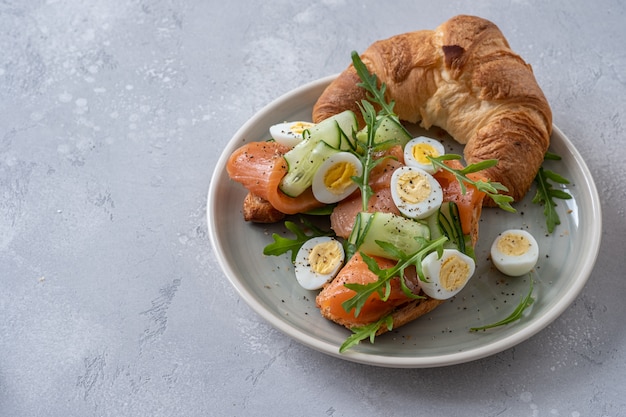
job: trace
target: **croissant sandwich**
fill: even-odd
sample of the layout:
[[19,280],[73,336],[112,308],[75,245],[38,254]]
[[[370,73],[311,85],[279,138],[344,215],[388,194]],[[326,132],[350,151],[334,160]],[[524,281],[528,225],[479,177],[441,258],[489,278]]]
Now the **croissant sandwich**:
[[[433,30],[423,30],[398,35],[373,43],[360,57],[371,73],[376,74],[379,80],[387,85],[387,99],[395,101],[395,110],[401,119],[413,123],[420,122],[423,128],[437,126],[444,129],[458,142],[465,145],[464,156],[467,163],[474,163],[488,159],[498,159],[498,164],[487,171],[486,175],[490,180],[500,182],[509,189],[508,193],[517,201],[527,193],[548,149],[552,126],[552,114],[548,103],[534,76],[531,66],[511,50],[507,41],[496,25],[479,17],[461,15],[452,18]],[[318,122],[349,108],[358,114],[358,103],[365,98],[365,91],[357,85],[361,81],[351,64],[327,88],[315,104],[313,111],[313,121]],[[486,198],[485,205],[493,205],[491,199]]]
[[[335,236],[321,236],[323,243],[310,238],[300,247],[279,235],[263,252],[274,256],[291,250],[297,282],[307,290],[320,290],[314,299],[323,317],[352,330],[373,327],[379,335],[422,316],[461,291],[475,272],[475,247],[482,207],[503,202],[476,185],[481,182],[498,182],[508,188],[506,200],[519,200],[527,193],[548,149],[552,126],[551,110],[528,64],[511,50],[505,38],[493,23],[478,17],[456,16],[434,29],[401,34],[372,44],[326,88],[313,107],[311,128],[301,130],[302,122],[280,123],[281,135],[272,133],[272,141],[248,142],[233,152],[227,163],[228,175],[249,190],[243,205],[244,220],[269,224],[281,220],[286,216],[331,208],[330,226]],[[373,153],[375,133],[370,131],[367,147],[353,143],[372,123],[366,99],[383,108],[392,100],[395,112],[403,121],[442,128],[464,147],[466,165],[494,159],[499,161],[485,170],[468,172],[465,185],[459,182],[457,174],[465,168],[459,157],[447,159],[437,168],[432,157],[429,172],[415,166],[398,138],[395,145]],[[376,86],[364,73],[374,74],[385,88]],[[346,243],[346,254],[337,248],[335,237]],[[406,142],[429,138],[412,138],[402,126]],[[289,142],[295,134],[301,135],[296,145]],[[357,158],[357,152],[368,152],[367,157]],[[363,128],[364,117],[371,123]]]

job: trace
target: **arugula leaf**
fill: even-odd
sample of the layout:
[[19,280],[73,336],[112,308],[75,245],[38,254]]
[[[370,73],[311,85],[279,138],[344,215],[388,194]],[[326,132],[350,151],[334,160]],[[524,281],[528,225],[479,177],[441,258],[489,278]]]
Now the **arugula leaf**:
[[336,204],[325,204],[323,206],[306,211],[304,214],[314,216],[329,216],[333,211],[336,206]]
[[558,154],[548,151],[547,151],[544,156],[544,160],[561,160],[562,158]]
[[374,139],[377,128],[376,119],[376,113],[373,106],[368,101],[363,101],[360,105],[361,111],[367,126],[367,142],[365,146],[365,151],[364,155],[358,155],[363,167],[362,176],[353,178],[353,179],[358,185],[361,192],[362,202],[362,207],[363,211],[366,211],[369,200],[373,194],[372,188],[369,183],[369,178],[371,171],[375,165],[373,162],[373,153],[375,149]]
[[370,338],[370,343],[374,343],[377,332],[381,329],[383,325],[386,325],[388,331],[391,331],[393,327],[393,319],[391,315],[389,315],[382,318],[378,321],[367,325],[352,328],[353,334],[345,340],[343,344],[340,347],[339,352],[342,353],[348,349],[360,343],[360,341]]
[[367,92],[367,99],[379,105],[381,109],[378,115],[394,117],[399,122],[397,116],[393,110],[396,103],[392,100],[388,102],[385,97],[386,87],[386,83],[381,83],[380,88],[378,85],[378,79],[376,75],[369,72],[367,68],[356,51],[352,51],[351,55],[352,59],[353,65],[361,81],[357,86],[364,88]]
[[[343,285],[357,293],[352,297],[343,302],[342,306],[347,313],[355,309],[354,315],[358,316],[367,299],[374,293],[378,293],[382,301],[386,301],[391,293],[391,279],[398,276],[403,282],[405,269],[411,265],[415,266],[420,279],[425,280],[422,270],[422,259],[434,250],[438,251],[443,250],[443,244],[448,240],[446,236],[442,236],[437,239],[425,242],[421,249],[414,253],[407,255],[393,247],[394,255],[399,258],[395,266],[385,269],[381,269],[374,259],[363,253],[361,255],[368,268],[378,277],[377,281],[366,284],[348,283]],[[414,294],[403,285],[403,290],[408,297],[415,298],[420,298],[422,297]],[[392,244],[376,241],[385,250],[390,250],[393,246]]]
[[[554,200],[556,198],[565,200],[573,198],[570,194],[560,189],[554,189],[551,181],[558,184],[569,184],[569,180],[551,170],[548,170],[541,166],[534,180],[537,186],[537,191],[531,202],[538,204],[543,204],[544,208],[543,212],[546,219],[547,232],[552,233],[556,227],[561,223],[560,218],[555,208],[557,204]],[[553,153],[547,152],[543,160],[560,160],[561,157]]]
[[[366,125],[367,136],[365,142],[361,144],[364,149],[363,155],[356,154],[361,161],[363,168],[362,176],[352,178],[358,185],[361,192],[362,200],[362,210],[367,211],[368,203],[373,193],[372,189],[369,183],[370,174],[373,168],[391,156],[374,159],[374,153],[388,147],[396,141],[386,141],[379,143],[375,143],[376,132],[382,122],[386,117],[394,119],[399,126],[403,126],[393,109],[395,104],[394,101],[387,102],[385,98],[386,84],[382,83],[378,87],[378,77],[370,72],[360,58],[357,52],[353,51],[351,55],[354,67],[361,81],[358,86],[366,90],[366,94],[367,100],[363,100],[359,103],[359,107]],[[370,101],[380,106],[381,110],[377,112],[374,106]],[[357,140],[357,134],[353,133],[355,141]]]
[[502,209],[509,212],[517,212],[510,204],[513,200],[511,196],[499,194],[499,191],[508,191],[507,187],[498,182],[486,181],[483,180],[475,181],[466,176],[467,174],[474,173],[494,166],[499,162],[495,159],[485,160],[480,162],[468,165],[460,170],[449,167],[444,161],[449,160],[460,160],[462,157],[456,154],[446,154],[438,157],[426,156],[436,169],[441,168],[453,174],[460,184],[462,193],[466,192],[466,184],[472,185],[488,196]]
[[523,314],[525,310],[533,304],[534,300],[532,296],[533,288],[533,279],[531,274],[529,274],[529,278],[530,284],[528,293],[522,297],[520,302],[513,312],[509,316],[504,319],[494,323],[480,327],[476,327],[470,328],[470,332],[484,331],[485,330],[505,325],[521,319]]
[[[276,233],[271,234],[274,242],[264,247],[263,255],[279,256],[291,250],[291,261],[295,262],[296,256],[299,250],[304,243],[313,237],[326,236],[334,236],[334,232],[330,231],[325,231],[319,228],[303,217],[301,217],[301,222],[306,226],[302,228],[295,223],[290,221],[285,221],[284,226],[295,235],[295,238],[291,239],[283,237]],[[306,233],[306,229],[311,232],[308,234]]]

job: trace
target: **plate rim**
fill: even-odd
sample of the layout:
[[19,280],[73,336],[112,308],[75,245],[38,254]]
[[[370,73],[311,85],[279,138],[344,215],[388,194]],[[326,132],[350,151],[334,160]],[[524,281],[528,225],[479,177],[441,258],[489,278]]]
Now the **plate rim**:
[[558,135],[578,167],[582,169],[582,176],[585,180],[584,189],[589,191],[590,197],[591,217],[595,222],[585,227],[592,227],[599,232],[591,233],[590,248],[594,249],[578,274],[579,276],[556,303],[542,315],[536,318],[532,326],[527,326],[512,334],[484,345],[457,352],[425,357],[391,356],[351,351],[339,354],[337,345],[319,339],[291,325],[280,317],[267,310],[239,280],[235,278],[236,274],[227,262],[217,236],[216,217],[211,215],[219,185],[216,179],[224,169],[229,156],[241,144],[236,141],[245,132],[262,120],[280,104],[312,90],[325,88],[338,74],[332,74],[301,85],[279,96],[264,106],[245,122],[230,139],[218,159],[211,176],[206,203],[206,213],[209,238],[218,263],[223,273],[249,307],[275,328],[304,345],[315,350],[333,357],[362,364],[395,368],[429,368],[459,364],[481,359],[496,354],[512,347],[530,338],[544,329],[561,315],[579,295],[590,277],[599,254],[602,231],[601,201],[592,174],[578,151],[568,137],[554,123],[552,135]]

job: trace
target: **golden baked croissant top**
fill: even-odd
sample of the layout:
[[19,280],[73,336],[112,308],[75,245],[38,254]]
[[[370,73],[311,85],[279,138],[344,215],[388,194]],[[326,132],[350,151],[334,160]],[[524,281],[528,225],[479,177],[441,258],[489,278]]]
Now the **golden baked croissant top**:
[[[467,163],[473,163],[488,159],[498,159],[498,164],[485,172],[490,180],[500,182],[509,189],[508,193],[517,201],[527,193],[548,149],[552,127],[552,114],[548,103],[534,76],[531,66],[511,50],[507,41],[496,25],[479,17],[461,15],[452,18],[433,30],[424,30],[402,34],[373,43],[360,57],[370,72],[387,85],[387,99],[395,101],[395,111],[401,119],[410,122],[420,122],[423,127],[439,126],[445,130],[458,142],[465,145],[464,156]],[[357,103],[365,98],[365,91],[357,85],[360,80],[351,64],[326,89],[313,108],[313,121],[318,122],[348,108],[360,114]]]

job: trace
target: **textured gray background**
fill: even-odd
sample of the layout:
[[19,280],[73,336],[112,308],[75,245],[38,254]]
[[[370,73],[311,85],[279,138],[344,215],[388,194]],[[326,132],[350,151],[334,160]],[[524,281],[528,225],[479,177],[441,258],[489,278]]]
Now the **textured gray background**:
[[[149,0],[3,0],[0,5],[0,416],[297,416],[459,415],[468,416],[626,416],[626,287],[624,255],[626,189],[624,133],[626,101],[626,3],[617,0],[575,1],[558,0],[428,1],[273,1],[261,7],[253,1]],[[243,123],[271,100],[299,85],[344,69],[352,49],[361,50],[377,39],[416,29],[432,28],[457,13],[478,14],[499,24],[514,49],[530,62],[553,108],[555,124],[571,139],[590,167],[602,197],[604,231],[598,263],[584,292],[563,315],[541,333],[514,348],[479,361],[451,367],[410,370],[380,369],[333,359],[302,346],[269,326],[240,299],[217,265],[206,234],[205,201],[213,167],[223,146]]]

